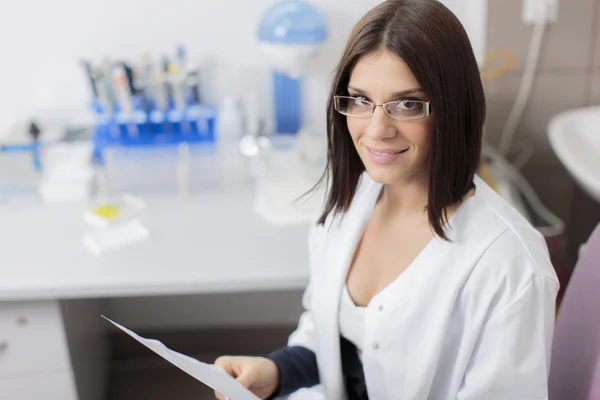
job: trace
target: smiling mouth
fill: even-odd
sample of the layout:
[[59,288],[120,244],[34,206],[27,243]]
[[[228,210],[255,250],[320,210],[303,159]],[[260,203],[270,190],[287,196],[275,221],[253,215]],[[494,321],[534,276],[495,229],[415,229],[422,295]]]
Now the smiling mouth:
[[374,149],[364,146],[367,152],[368,159],[373,163],[381,165],[391,164],[401,158],[403,154],[407,152],[410,148],[400,150],[390,149]]
[[377,150],[367,147],[367,150],[371,153],[377,156],[381,156],[381,157],[393,155],[398,155],[404,153],[409,150],[408,148],[400,150]]

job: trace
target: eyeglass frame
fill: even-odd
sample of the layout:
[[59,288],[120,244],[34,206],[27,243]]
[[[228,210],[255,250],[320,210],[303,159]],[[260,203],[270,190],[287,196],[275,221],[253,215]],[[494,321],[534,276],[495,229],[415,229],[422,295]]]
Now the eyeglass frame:
[[[366,100],[361,100],[364,102],[372,105],[372,109],[370,115],[360,116],[351,115],[341,112],[338,108],[338,103],[339,99],[343,98],[348,99],[357,99],[357,97],[336,95],[334,97],[334,107],[336,111],[342,115],[351,117],[356,118],[370,118],[374,114],[376,107],[382,107],[386,115],[391,118],[395,120],[402,121],[412,121],[424,119],[428,117],[431,113],[431,106],[430,101],[419,100],[415,99],[405,100],[398,100],[381,104],[376,104],[370,101]],[[399,119],[392,116],[390,114],[385,106],[392,104],[403,102],[407,102],[407,101],[424,104],[423,116],[415,118]]]

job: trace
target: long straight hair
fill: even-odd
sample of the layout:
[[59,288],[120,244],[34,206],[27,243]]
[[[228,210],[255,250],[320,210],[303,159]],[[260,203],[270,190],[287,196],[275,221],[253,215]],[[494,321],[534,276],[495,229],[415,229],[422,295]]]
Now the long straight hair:
[[352,70],[358,61],[366,55],[386,50],[392,52],[407,64],[430,99],[433,113],[434,125],[429,164],[429,188],[427,210],[429,223],[436,234],[447,240],[444,228],[447,218],[446,210],[451,205],[461,200],[473,186],[473,178],[479,164],[482,140],[482,129],[485,117],[485,97],[477,63],[468,37],[462,25],[453,13],[437,0],[386,0],[366,14],[353,29],[342,57],[336,69],[330,92],[327,110],[327,165],[319,184],[325,183],[328,189],[323,212],[317,223],[323,225],[329,216],[347,211],[354,197],[361,174],[366,170],[358,154],[347,127],[346,117],[336,111],[334,105],[334,95],[348,95],[347,87]]

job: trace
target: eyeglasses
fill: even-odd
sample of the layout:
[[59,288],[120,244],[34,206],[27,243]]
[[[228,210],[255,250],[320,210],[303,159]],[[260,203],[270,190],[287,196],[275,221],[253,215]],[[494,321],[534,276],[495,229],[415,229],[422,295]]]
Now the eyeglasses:
[[409,120],[417,120],[422,119],[430,115],[430,102],[418,100],[402,100],[390,102],[379,105],[375,104],[360,97],[340,96],[334,96],[334,101],[335,109],[341,114],[352,117],[363,118],[370,118],[377,107],[382,107],[387,115],[392,119],[404,121]]

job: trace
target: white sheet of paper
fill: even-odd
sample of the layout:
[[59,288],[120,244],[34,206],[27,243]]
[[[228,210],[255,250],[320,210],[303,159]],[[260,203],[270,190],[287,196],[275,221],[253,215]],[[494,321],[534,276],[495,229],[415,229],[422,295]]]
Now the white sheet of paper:
[[214,365],[203,363],[193,358],[167,348],[164,344],[157,340],[144,338],[104,316],[101,316],[112,324],[132,337],[163,358],[198,380],[232,400],[261,400],[248,390],[241,384],[218,367]]

